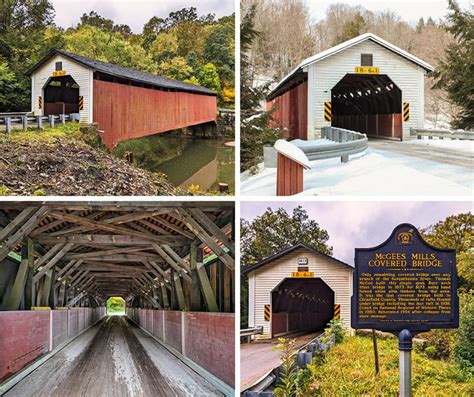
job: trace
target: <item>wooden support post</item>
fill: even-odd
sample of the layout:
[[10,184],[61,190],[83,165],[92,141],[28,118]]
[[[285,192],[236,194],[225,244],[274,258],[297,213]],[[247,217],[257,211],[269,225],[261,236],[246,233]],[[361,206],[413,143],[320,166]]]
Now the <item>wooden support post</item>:
[[52,283],[52,270],[50,270],[45,274],[40,301],[40,306],[49,306],[49,300]]
[[303,173],[304,169],[303,166],[279,153],[278,152],[277,167],[277,196],[290,196],[299,193],[303,192]]
[[28,273],[24,292],[25,306],[25,310],[30,310],[31,306],[33,306],[33,298],[32,291],[34,271],[34,246],[33,241],[28,237]]
[[224,312],[231,312],[232,310],[232,300],[233,296],[232,281],[232,271],[226,267],[223,268],[224,274]]
[[[190,247],[190,254],[191,276],[192,280],[191,291],[191,311],[200,311],[202,304],[201,294],[199,284],[199,277],[197,271],[197,265],[198,259],[201,263],[203,258],[198,258],[198,248],[196,242],[193,242]],[[199,252],[202,254],[202,251]]]
[[172,278],[171,276],[172,281],[171,283],[170,302],[170,306],[171,310],[176,310],[178,306],[177,307],[176,294],[176,288],[173,277],[174,273],[173,275],[174,272],[172,272]]
[[169,303],[167,289],[164,284],[163,282],[162,284],[160,284],[161,291],[162,295],[163,302],[163,306],[165,310],[170,308]]
[[64,281],[60,286],[59,288],[58,305],[62,307],[65,305],[65,299],[66,285]]
[[173,277],[173,278],[175,289],[176,296],[179,310],[185,310],[186,308],[185,300],[181,281],[180,277],[178,273],[174,272]]
[[197,261],[196,266],[202,293],[204,297],[207,309],[211,312],[217,312],[219,311],[215,295],[210,284],[208,276],[204,265],[202,262],[202,249],[198,248],[197,255]]
[[4,300],[2,306],[2,310],[18,310],[20,305],[24,290],[27,278],[28,272],[28,247],[26,244],[21,247],[21,256],[22,258],[11,290],[8,297]]

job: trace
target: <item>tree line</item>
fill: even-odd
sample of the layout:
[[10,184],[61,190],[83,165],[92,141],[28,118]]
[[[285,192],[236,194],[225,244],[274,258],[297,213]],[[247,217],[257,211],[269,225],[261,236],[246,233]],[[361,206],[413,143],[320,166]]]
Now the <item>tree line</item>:
[[65,29],[54,24],[55,9],[49,0],[5,0],[0,3],[0,112],[30,110],[31,85],[29,76],[25,73],[33,66],[51,49],[60,49],[95,59],[194,84],[202,85],[218,92],[218,99],[221,106],[234,107],[235,89],[235,44],[234,35],[235,27],[234,14],[217,19],[214,14],[199,15],[195,7],[184,8],[171,13],[165,18],[154,16],[145,24],[141,34],[133,33],[128,25],[116,24],[113,20],[105,18],[94,11],[82,15],[78,24],[74,27]]

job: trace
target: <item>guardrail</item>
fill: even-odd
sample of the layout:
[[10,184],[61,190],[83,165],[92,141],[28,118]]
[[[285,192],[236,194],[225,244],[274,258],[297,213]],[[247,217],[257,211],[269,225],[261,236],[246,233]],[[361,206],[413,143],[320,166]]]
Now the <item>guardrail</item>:
[[240,330],[240,334],[241,340],[244,338],[246,339],[246,343],[250,343],[252,335],[253,336],[254,335],[263,334],[263,326],[258,326],[260,327],[255,327],[243,329]]
[[296,194],[303,191],[303,169],[307,169],[311,168],[310,161],[340,157],[342,162],[347,163],[350,155],[356,154],[365,151],[368,147],[368,140],[367,135],[354,131],[333,127],[323,127],[321,131],[321,136],[323,139],[311,141],[299,140],[295,140],[288,142],[281,139],[275,142],[274,148],[277,152],[277,196],[286,196]]
[[464,140],[474,140],[474,131],[462,131],[442,130],[438,130],[418,129],[410,128],[410,136],[412,137],[416,136],[418,140],[423,138],[421,137],[428,137],[428,139],[433,139],[434,137],[439,139]]
[[60,124],[64,124],[67,122],[79,122],[80,118],[80,113],[72,113],[70,114],[66,114],[43,116],[37,116],[19,115],[15,116],[7,115],[0,115],[0,125],[4,126],[7,133],[11,133],[13,129],[13,125],[21,125],[22,130],[26,131],[30,125],[30,124],[34,124],[38,129],[43,129],[43,123],[46,122],[52,127],[54,127],[57,120]]
[[[295,355],[295,359],[298,369],[304,369],[307,365],[312,364],[313,357],[317,355],[325,355],[335,344],[335,336],[332,332],[327,340],[326,334],[323,331],[323,333],[296,351]],[[269,390],[274,383],[278,380],[278,375],[280,371],[280,366],[277,367],[263,379],[249,389],[242,393],[243,397],[272,397],[274,396],[273,392]]]

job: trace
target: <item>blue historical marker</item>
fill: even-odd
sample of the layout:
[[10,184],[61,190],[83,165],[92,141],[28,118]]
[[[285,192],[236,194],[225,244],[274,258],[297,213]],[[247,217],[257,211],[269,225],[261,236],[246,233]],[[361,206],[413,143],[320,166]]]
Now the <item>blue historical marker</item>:
[[351,327],[355,329],[374,329],[395,333],[399,339],[400,361],[400,396],[411,396],[411,359],[412,339],[415,334],[435,328],[457,328],[459,323],[459,303],[457,291],[456,256],[455,249],[438,249],[425,242],[416,228],[409,224],[401,224],[395,228],[390,237],[384,243],[374,248],[355,248],[354,293],[352,297]]

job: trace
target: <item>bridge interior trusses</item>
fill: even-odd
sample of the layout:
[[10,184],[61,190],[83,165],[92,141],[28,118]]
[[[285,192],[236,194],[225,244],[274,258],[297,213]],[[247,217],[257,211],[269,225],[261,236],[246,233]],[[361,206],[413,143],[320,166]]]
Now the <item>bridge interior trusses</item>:
[[401,91],[387,75],[348,74],[336,84],[331,91],[332,114],[335,116],[350,115],[363,115],[392,114],[401,113]]
[[104,306],[109,296],[122,296],[129,306],[160,309],[234,312],[234,212],[233,203],[192,202],[5,202],[0,204],[0,310],[28,310],[33,306],[63,307],[68,306]]

